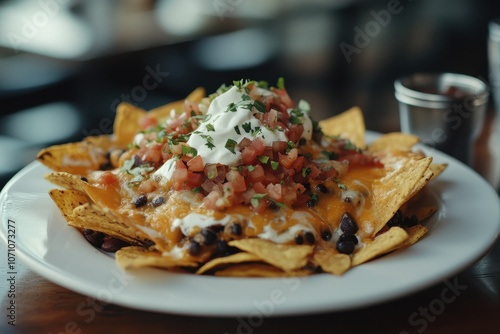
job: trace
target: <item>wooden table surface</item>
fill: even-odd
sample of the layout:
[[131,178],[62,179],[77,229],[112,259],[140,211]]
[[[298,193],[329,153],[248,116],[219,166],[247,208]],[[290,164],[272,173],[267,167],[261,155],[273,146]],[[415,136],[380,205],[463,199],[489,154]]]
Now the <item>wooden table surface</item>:
[[[500,241],[480,260],[457,275],[449,278],[436,285],[403,298],[373,306],[349,311],[303,316],[262,318],[252,326],[246,318],[217,318],[184,316],[147,312],[110,304],[104,305],[88,297],[59,286],[43,278],[20,262],[16,260],[15,285],[11,291],[6,245],[2,243],[2,256],[0,260],[0,294],[1,300],[0,323],[0,333],[147,333],[163,332],[168,333],[300,333],[308,332],[321,333],[484,333],[497,333],[500,328]],[[486,128],[479,142],[475,168],[492,182],[496,182],[496,174],[492,172],[492,154],[484,144],[490,137],[490,129]],[[82,304],[90,305],[85,312],[78,311]],[[15,301],[15,312],[10,311],[12,301]]]

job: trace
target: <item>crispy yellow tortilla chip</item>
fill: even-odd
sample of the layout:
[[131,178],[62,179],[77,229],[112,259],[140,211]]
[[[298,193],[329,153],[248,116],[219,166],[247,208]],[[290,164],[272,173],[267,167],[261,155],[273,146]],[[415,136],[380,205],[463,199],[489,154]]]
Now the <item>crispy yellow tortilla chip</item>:
[[138,107],[126,102],[121,102],[117,107],[116,115],[113,128],[114,138],[116,144],[125,146],[132,142],[135,136],[140,129],[140,120],[146,115],[146,111]]
[[73,221],[69,222],[69,225],[80,228],[85,228],[104,233],[122,240],[134,245],[144,245],[149,243],[148,237],[142,232],[132,227],[124,217],[114,214],[111,210],[103,208],[91,203],[87,203],[77,207],[73,211]]
[[367,147],[370,152],[378,152],[387,150],[398,151],[406,152],[411,150],[413,146],[419,142],[419,137],[415,135],[396,132],[385,134],[378,138]]
[[231,264],[247,262],[257,262],[262,260],[256,255],[250,253],[242,252],[239,253],[233,254],[228,256],[216,258],[206,263],[201,267],[197,270],[196,274],[202,274],[208,271],[225,264]]
[[54,184],[66,189],[79,191],[85,193],[85,188],[82,186],[84,182],[79,175],[72,174],[65,172],[56,172],[45,175],[45,179]]
[[171,110],[176,110],[174,111],[179,112],[183,110],[186,100],[195,103],[199,103],[206,95],[204,88],[199,87],[192,92],[187,96],[185,100],[181,100],[166,104],[153,109],[148,112],[148,115],[153,117],[157,119],[160,119],[165,117],[169,117]]
[[229,242],[229,245],[239,248],[239,249],[258,256],[261,260],[285,271],[289,271],[296,270],[303,267],[307,264],[308,258],[313,252],[313,247],[308,245],[293,245],[277,244],[267,240],[255,238],[248,239],[234,240]]
[[429,167],[430,169],[433,173],[433,175],[431,179],[432,180],[439,176],[447,167],[449,165],[446,163],[432,163]]
[[402,228],[394,226],[390,228],[387,232],[383,233],[376,237],[371,242],[367,242],[353,254],[352,259],[352,266],[356,266],[366,262],[379,256],[383,255],[392,251],[396,248],[404,243],[409,237],[408,233]]
[[359,148],[365,148],[365,124],[361,109],[358,107],[353,107],[341,113],[319,122],[319,125],[325,135],[332,136],[340,136],[348,139]]
[[161,253],[157,251],[153,251],[142,247],[132,246],[125,247],[117,251],[115,255],[116,260],[119,266],[125,269],[131,269],[149,267],[154,267],[170,269],[177,267],[196,267],[198,263],[180,258],[176,258],[169,256],[165,256]]
[[236,277],[279,277],[302,276],[306,276],[312,273],[310,270],[304,270],[284,271],[273,266],[267,264],[257,263],[246,263],[240,264],[233,265],[215,272],[215,276]]
[[351,258],[349,255],[336,252],[338,251],[322,249],[314,252],[314,260],[321,268],[324,272],[331,273],[335,275],[341,275],[348,270],[351,266]]
[[409,236],[407,240],[403,243],[401,247],[405,247],[410,246],[414,244],[422,238],[429,230],[428,228],[420,224],[416,225],[405,229]]
[[387,223],[407,200],[417,185],[421,180],[433,158],[428,157],[417,161],[408,161],[396,171],[390,173],[373,184],[372,191],[373,198],[372,203],[372,210],[363,212],[360,217],[360,221],[366,221],[371,222],[373,229],[372,236],[375,236]]
[[54,171],[59,172],[66,172],[79,175],[85,175],[90,171],[98,169],[101,163],[91,151],[91,148],[83,142],[78,142],[52,146],[41,150],[37,156],[37,160]]
[[65,218],[67,222],[74,220],[73,213],[74,209],[89,202],[90,200],[88,196],[84,193],[80,191],[76,190],[67,190],[53,189],[49,191],[49,195]]

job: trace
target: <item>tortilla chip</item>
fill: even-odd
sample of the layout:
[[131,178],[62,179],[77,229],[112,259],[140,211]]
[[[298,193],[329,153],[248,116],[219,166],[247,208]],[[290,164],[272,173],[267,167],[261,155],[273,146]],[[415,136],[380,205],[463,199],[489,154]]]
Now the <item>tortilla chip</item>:
[[349,255],[336,252],[338,251],[322,249],[314,253],[314,260],[321,268],[325,272],[330,273],[336,275],[341,275],[348,270],[351,266],[351,258]]
[[132,142],[135,136],[140,129],[140,119],[146,115],[146,111],[138,107],[133,105],[126,102],[121,102],[117,107],[116,115],[113,128],[114,138],[115,143],[125,146]]
[[416,225],[405,229],[409,236],[407,240],[403,243],[401,247],[405,247],[410,246],[414,244],[422,238],[429,230],[428,228],[422,225],[418,224]]
[[176,258],[169,256],[165,256],[160,253],[161,252],[149,250],[143,247],[131,246],[122,248],[116,252],[115,257],[119,266],[125,269],[133,269],[147,267],[154,267],[170,269],[177,267],[196,267],[198,263],[180,258]]
[[306,276],[311,274],[312,272],[308,270],[304,270],[284,271],[273,266],[267,264],[257,263],[246,263],[234,265],[220,270],[215,272],[215,276],[236,277],[279,277],[302,276]]
[[202,274],[221,265],[248,262],[256,262],[261,261],[260,257],[253,254],[244,252],[233,254],[228,256],[216,258],[206,263],[201,267],[197,270],[196,274]]
[[84,193],[80,191],[76,190],[67,190],[53,189],[49,191],[49,195],[65,218],[68,222],[74,220],[73,213],[74,209],[89,202],[90,200],[88,196]]
[[430,169],[433,173],[433,175],[431,179],[432,180],[439,176],[447,167],[449,165],[446,163],[442,163],[440,164],[436,163],[432,163],[429,167]]
[[204,88],[199,87],[192,92],[187,96],[185,100],[176,101],[153,109],[148,112],[148,115],[153,117],[157,119],[165,118],[170,116],[171,110],[178,112],[182,111],[185,105],[186,100],[195,103],[199,103],[202,99],[202,98],[206,96],[206,93]]
[[381,234],[375,238],[371,242],[367,242],[353,254],[352,259],[352,266],[356,266],[366,262],[379,256],[383,255],[392,251],[405,242],[409,237],[408,233],[402,228],[396,226],[391,228],[386,232]]
[[147,236],[142,232],[134,228],[127,222],[125,218],[115,214],[110,210],[102,208],[92,203],[87,203],[77,207],[73,211],[73,215],[74,219],[69,223],[69,225],[80,228],[84,228],[105,233],[134,245],[145,245],[150,243]]
[[45,179],[54,184],[63,188],[70,190],[74,190],[85,193],[84,187],[82,186],[84,182],[80,176],[72,174],[65,172],[56,172],[45,175]]
[[234,240],[229,242],[229,245],[239,248],[241,250],[257,255],[261,260],[285,271],[292,271],[304,267],[307,263],[309,255],[313,253],[313,247],[308,245],[295,245],[277,244],[268,240],[254,238],[248,239]]
[[433,158],[429,157],[416,161],[408,161],[396,171],[390,173],[373,184],[372,191],[373,197],[372,210],[363,212],[360,217],[359,221],[366,221],[371,222],[373,229],[371,236],[374,236],[381,230],[407,200],[417,185],[421,180]]
[[379,152],[387,150],[402,151],[404,152],[412,150],[410,149],[419,142],[419,137],[415,135],[396,132],[385,134],[378,138],[367,147],[370,152]]
[[332,136],[340,136],[348,139],[355,145],[360,148],[365,148],[365,132],[366,132],[363,115],[361,109],[358,107],[352,107],[342,113],[324,120],[319,121],[319,125],[325,135]]

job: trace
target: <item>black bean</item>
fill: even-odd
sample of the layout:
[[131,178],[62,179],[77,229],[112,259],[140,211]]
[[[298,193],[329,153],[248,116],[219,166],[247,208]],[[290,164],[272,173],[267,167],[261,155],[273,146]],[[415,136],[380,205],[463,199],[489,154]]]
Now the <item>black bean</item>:
[[345,233],[341,235],[340,236],[338,241],[343,242],[345,241],[352,242],[356,245],[357,243],[358,245],[358,240],[356,236],[352,234],[345,234]]
[[338,241],[336,245],[337,250],[341,253],[346,254],[350,254],[354,251],[355,247],[355,245],[353,242],[347,241]]
[[268,207],[271,210],[277,212],[275,211],[279,211],[280,207],[275,203],[273,202],[269,202]]
[[302,235],[299,234],[295,236],[295,243],[299,245],[303,244],[304,243],[304,239]]
[[315,237],[313,233],[308,231],[304,235],[305,239],[309,244],[313,244],[315,241]]
[[115,252],[127,245],[127,243],[119,239],[109,236],[105,236],[102,244],[101,247],[102,250],[108,252]]
[[313,199],[311,199],[306,202],[306,206],[310,208],[314,207],[317,203],[317,201]]
[[408,217],[403,218],[402,226],[407,227],[411,227],[416,225],[419,223],[418,219],[416,215],[412,215]]
[[96,231],[89,229],[84,229],[82,232],[85,238],[89,243],[95,247],[100,248],[103,242],[104,238],[104,233]]
[[80,177],[81,180],[88,183],[88,179],[87,178],[82,176],[83,177]]
[[316,189],[318,191],[322,193],[328,193],[328,189],[325,185],[320,183],[321,184],[317,184]]
[[204,238],[204,244],[207,245],[211,245],[215,243],[217,239],[216,234],[208,228],[203,228],[205,229],[202,229],[201,233]]
[[237,236],[241,236],[242,232],[242,228],[240,224],[238,223],[236,223],[231,226],[231,233]]
[[397,210],[393,217],[387,222],[387,226],[389,227],[396,226],[401,226],[402,222],[403,222],[403,218],[402,214],[400,210]]
[[140,194],[142,195],[135,196],[132,200],[132,202],[135,206],[137,208],[141,207],[147,204],[147,196],[144,194]]
[[221,254],[225,254],[228,250],[229,249],[228,246],[227,242],[224,240],[222,239],[217,241],[216,248],[217,253]]
[[341,217],[340,227],[343,232],[349,234],[355,234],[358,230],[359,229],[353,217],[347,212]]
[[329,230],[322,230],[321,233],[321,238],[325,241],[329,241],[332,237],[332,232]]
[[194,240],[190,240],[189,250],[189,254],[192,255],[196,255],[200,253],[201,251],[201,246],[198,242]]
[[215,233],[218,233],[224,230],[224,225],[213,225],[208,228]]
[[153,198],[151,202],[154,207],[157,207],[165,203],[166,200],[165,197],[161,196],[157,196]]

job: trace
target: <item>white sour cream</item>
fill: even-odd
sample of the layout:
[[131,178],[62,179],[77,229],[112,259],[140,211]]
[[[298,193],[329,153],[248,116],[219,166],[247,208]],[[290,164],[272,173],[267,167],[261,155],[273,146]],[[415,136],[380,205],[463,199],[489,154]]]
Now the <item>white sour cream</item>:
[[[254,112],[246,106],[254,100],[244,101],[243,97],[246,93],[233,86],[226,92],[216,97],[211,103],[207,112],[207,119],[201,123],[197,130],[191,134],[187,144],[196,149],[198,153],[202,158],[205,164],[210,163],[219,163],[227,165],[235,165],[239,163],[241,159],[241,153],[236,145],[233,152],[226,147],[226,143],[231,140],[239,144],[245,137],[252,140],[258,137],[262,139],[266,145],[272,145],[272,141],[286,141],[287,137],[283,131],[279,129],[272,131],[265,127],[263,123],[253,116]],[[229,110],[229,106],[234,106],[232,111]]]

